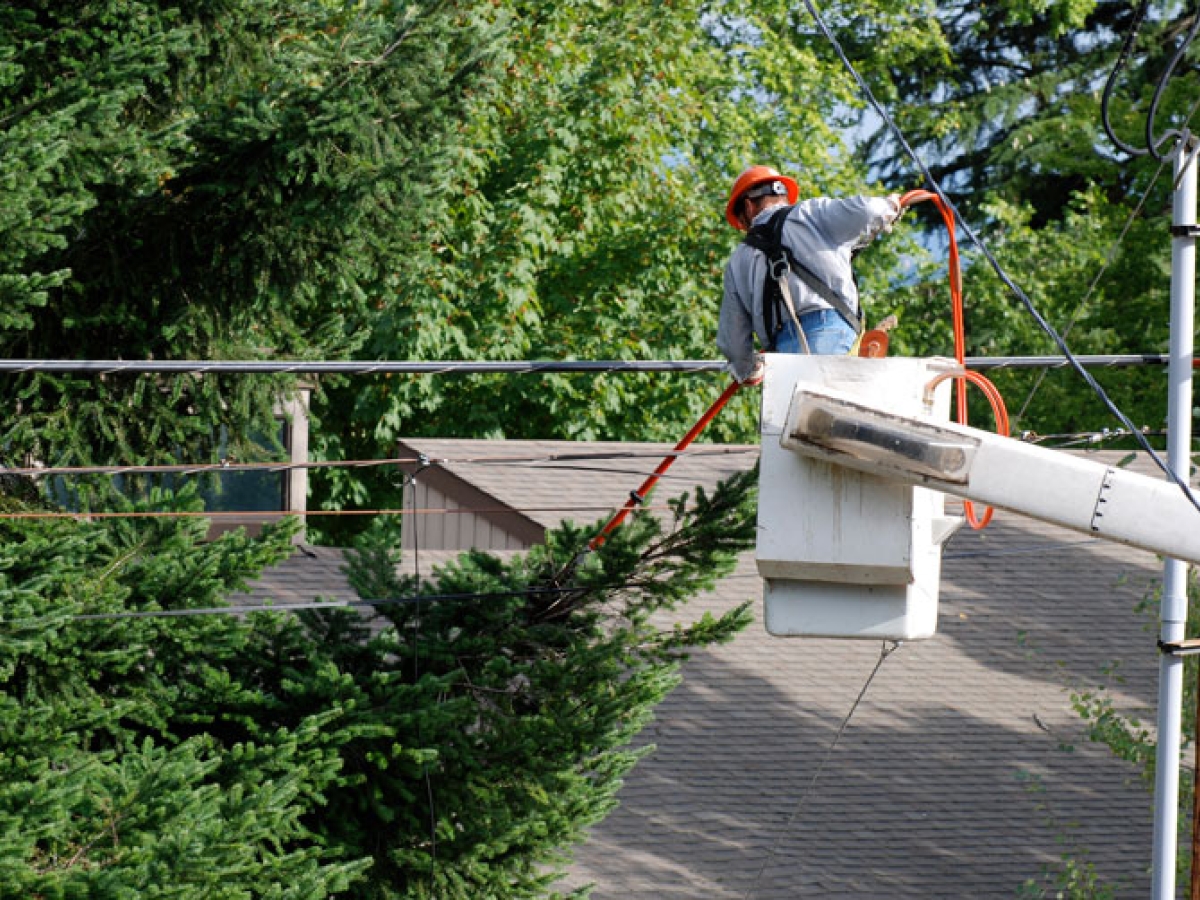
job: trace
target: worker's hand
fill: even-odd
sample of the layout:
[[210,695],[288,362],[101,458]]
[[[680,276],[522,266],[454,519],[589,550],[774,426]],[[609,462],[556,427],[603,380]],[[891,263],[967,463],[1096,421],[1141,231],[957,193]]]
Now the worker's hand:
[[894,224],[902,214],[905,208],[901,202],[901,195],[896,193],[888,195],[885,199],[892,208],[892,213],[888,222],[884,227],[884,231],[890,233]]
[[762,383],[765,375],[765,364],[760,356],[757,360],[754,370],[748,377],[740,382],[744,386],[756,386]]

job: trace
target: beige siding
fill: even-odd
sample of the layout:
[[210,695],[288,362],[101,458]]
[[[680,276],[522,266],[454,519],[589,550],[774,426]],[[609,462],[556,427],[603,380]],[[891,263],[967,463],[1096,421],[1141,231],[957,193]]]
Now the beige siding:
[[460,504],[442,492],[418,479],[415,492],[416,515],[405,516],[402,543],[404,549],[447,550],[482,549],[486,550],[523,549],[527,545],[500,526],[476,511],[468,511]]

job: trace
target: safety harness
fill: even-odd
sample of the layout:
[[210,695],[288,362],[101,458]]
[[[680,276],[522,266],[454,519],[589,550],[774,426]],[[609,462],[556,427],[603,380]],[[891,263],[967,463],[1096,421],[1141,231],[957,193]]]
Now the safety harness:
[[788,272],[792,272],[845,319],[858,335],[863,331],[862,321],[845,300],[822,281],[782,243],[782,233],[786,217],[793,207],[784,206],[774,212],[766,221],[753,225],[748,231],[742,242],[764,253],[769,264],[763,286],[763,315],[769,341],[767,350],[774,351],[779,332],[783,329],[785,313],[793,321],[804,352],[808,352],[807,343],[799,323],[787,276]]

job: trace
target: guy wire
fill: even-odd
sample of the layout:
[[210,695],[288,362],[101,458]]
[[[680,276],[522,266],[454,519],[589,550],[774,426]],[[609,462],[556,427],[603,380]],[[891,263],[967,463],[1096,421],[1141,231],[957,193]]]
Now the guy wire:
[[1055,343],[1073,368],[1112,414],[1127,428],[1164,474],[1180,489],[1191,504],[1200,512],[1200,502],[1188,483],[1158,454],[1075,355],[1060,334],[1045,318],[1025,292],[1014,282],[987,245],[968,224],[931,172],[914,150],[885,107],[880,103],[855,67],[811,0],[804,0],[806,8],[871,106],[892,131],[898,141],[926,179],[932,192],[936,193],[951,211],[955,220],[1001,281],[1021,303],[1039,326]]
[[839,743],[855,712],[861,703],[883,663],[891,654],[901,646],[902,641],[884,641],[881,645],[880,655],[848,712],[841,722],[832,741],[828,746],[812,777],[794,806],[781,832],[777,835],[745,895],[745,900],[750,900],[754,893],[768,864],[773,860],[783,836],[788,833],[802,809],[809,794],[819,778],[832,754]]

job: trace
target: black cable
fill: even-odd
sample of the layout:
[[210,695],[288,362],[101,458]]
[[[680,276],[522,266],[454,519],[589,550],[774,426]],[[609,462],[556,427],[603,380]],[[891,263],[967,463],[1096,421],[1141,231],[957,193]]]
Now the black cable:
[[184,476],[255,472],[280,473],[293,470],[382,467],[431,462],[440,465],[479,465],[483,466],[547,468],[555,471],[572,470],[623,471],[561,464],[588,461],[604,461],[650,459],[658,460],[664,456],[691,457],[758,453],[758,446],[713,445],[681,451],[635,451],[546,454],[535,456],[500,455],[468,457],[402,457],[356,460],[335,460],[300,462],[282,462],[142,465],[124,464],[88,466],[0,467],[0,476],[21,476],[35,478],[55,476],[116,475],[177,475]]
[[782,831],[772,843],[745,895],[743,900],[750,900],[757,888],[767,865],[775,858],[782,836],[790,831],[806,802],[808,795],[816,784],[831,756],[837,747],[854,714],[862,702],[885,660],[902,645],[902,641],[886,640],[881,643],[880,655],[853,703],[837,729],[833,739],[826,749],[810,780],[792,809]]
[[[505,591],[448,593],[444,594],[416,594],[409,596],[356,600],[259,602],[254,604],[106,613],[77,614],[66,617],[69,623],[149,619],[176,619],[221,616],[243,616],[259,613],[292,613],[341,609],[371,611],[390,606],[414,606],[431,603],[473,602],[506,599],[521,596],[550,596],[579,593],[579,587],[526,587]],[[1105,543],[1099,538],[1089,538],[1070,542],[1046,541],[1003,549],[944,551],[943,561],[970,559],[1000,558],[1018,555],[1040,555],[1050,552],[1072,551]],[[723,582],[740,580],[761,583],[761,577],[756,573],[733,574],[724,577]],[[621,583],[594,587],[597,592],[617,591],[639,586],[633,583]],[[464,554],[469,550],[456,551]]]
[[1193,506],[1200,512],[1200,503],[1188,484],[1167,464],[1079,361],[1061,336],[1043,316],[1023,290],[1015,284],[985,244],[964,219],[956,206],[945,193],[932,173],[912,148],[902,132],[859,74],[811,0],[804,0],[807,9],[851,76],[875,111],[891,130],[900,144],[919,169],[932,189],[952,213],[955,221],[982,254],[1000,280],[1019,300],[1041,329],[1053,340],[1069,363],[1107,408],[1134,436],[1137,441],[1169,479],[1180,488]]
[[[423,608],[419,556],[419,530],[414,528],[412,541],[414,566],[415,614],[413,625],[413,684],[418,684],[420,680],[420,645]],[[430,845],[430,882],[436,882],[438,862],[437,815],[433,786],[428,764],[422,767],[429,809]],[[417,477],[434,464],[426,454],[420,453],[418,466],[401,484],[401,506],[403,506],[403,497],[406,489],[411,499],[411,507],[414,514],[417,508]],[[417,744],[423,744],[422,719],[417,717]]]
[[1070,542],[1044,542],[1005,549],[969,550],[955,552],[944,551],[942,555],[943,563],[969,559],[988,559],[1018,556],[1042,556],[1048,553],[1074,551],[1082,547],[1092,547],[1105,542],[1098,538],[1088,538]]
[[[260,361],[248,360],[204,361],[192,360],[154,361],[0,359],[0,373],[151,374],[343,374],[347,375],[394,374],[428,375],[475,374],[563,374],[686,373],[722,372],[727,363],[717,360],[652,360],[630,361],[590,360],[496,362],[457,360],[434,362],[408,361],[345,362],[329,361]],[[967,357],[963,364],[968,368],[984,368],[1011,364],[1029,367],[1061,365],[1060,357]],[[1165,363],[1167,359],[1159,354],[1133,354],[1135,355],[1080,357],[1100,365],[1135,365]]]
[[1101,101],[1101,117],[1104,130],[1117,149],[1131,156],[1145,156],[1151,151],[1125,143],[1117,136],[1111,124],[1109,113],[1109,106],[1116,79],[1129,58],[1149,5],[1149,0],[1143,0],[1136,12],[1133,21],[1124,41],[1116,63],[1106,82]]
[[[1169,129],[1156,138],[1154,133],[1158,107],[1177,66],[1186,54],[1200,29],[1200,10],[1194,15],[1193,22],[1156,84],[1145,123],[1145,147],[1136,147],[1121,140],[1116,134],[1111,122],[1109,110],[1112,94],[1117,77],[1128,61],[1134,44],[1143,24],[1149,5],[1149,0],[1143,0],[1136,12],[1113,69],[1106,81],[1101,102],[1101,117],[1104,130],[1117,149],[1132,156],[1150,155],[1163,163],[1187,144],[1190,134],[1186,124],[1180,129]],[[1172,150],[1165,154],[1160,149],[1169,141],[1173,142]]]
[[1190,28],[1168,64],[1156,87],[1146,119],[1146,139],[1148,150],[1156,159],[1163,161],[1171,155],[1164,156],[1158,149],[1169,140],[1173,140],[1172,154],[1186,147],[1190,134],[1186,126],[1182,129],[1168,129],[1157,141],[1154,136],[1154,127],[1158,106],[1176,67],[1194,40],[1200,27],[1200,13],[1196,13]]
[[[479,592],[464,592],[444,594],[417,594],[413,596],[339,601],[260,603],[250,605],[138,611],[115,613],[80,614],[69,616],[67,621],[74,622],[203,617],[222,615],[242,616],[262,612],[288,613],[315,610],[347,609],[372,610],[388,606],[412,606],[433,602],[457,602],[500,599],[522,596],[562,593],[568,589],[559,588],[524,588],[507,591]],[[632,585],[601,586],[598,590],[615,590]],[[578,593],[578,588],[572,588],[572,592]]]

